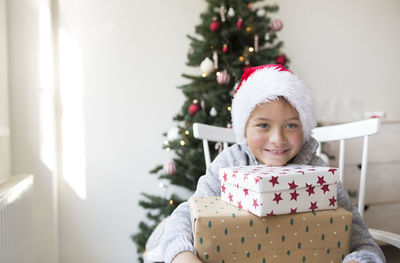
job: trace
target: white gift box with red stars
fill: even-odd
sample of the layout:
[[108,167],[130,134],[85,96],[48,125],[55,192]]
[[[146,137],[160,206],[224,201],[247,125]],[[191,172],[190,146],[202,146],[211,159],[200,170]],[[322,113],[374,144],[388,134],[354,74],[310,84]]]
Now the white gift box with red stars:
[[339,176],[339,172],[338,168],[303,165],[293,165],[273,167],[262,165],[256,166],[248,166],[221,168],[219,172],[219,176],[221,181],[221,196],[224,201],[259,216],[265,216],[305,212],[318,210],[337,209],[337,184]]

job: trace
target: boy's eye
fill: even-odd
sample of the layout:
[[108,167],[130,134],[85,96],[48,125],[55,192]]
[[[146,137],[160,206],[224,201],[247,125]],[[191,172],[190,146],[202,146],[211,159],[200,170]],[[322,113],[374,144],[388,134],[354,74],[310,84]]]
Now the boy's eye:
[[259,123],[258,127],[263,128],[267,128],[270,126],[268,124],[264,123],[260,124]]
[[299,126],[295,123],[289,123],[288,125],[287,123],[287,128],[296,128]]

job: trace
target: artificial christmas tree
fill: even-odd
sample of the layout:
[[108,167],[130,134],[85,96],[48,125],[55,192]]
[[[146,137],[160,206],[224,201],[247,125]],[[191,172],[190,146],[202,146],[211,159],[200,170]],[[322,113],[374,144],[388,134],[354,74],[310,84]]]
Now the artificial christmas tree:
[[[271,21],[267,14],[278,11],[278,6],[261,5],[259,0],[208,0],[208,8],[201,16],[201,24],[196,26],[197,37],[187,36],[191,41],[191,46],[188,53],[188,66],[200,67],[198,75],[182,75],[191,82],[179,87],[187,98],[180,111],[174,118],[177,125],[164,134],[167,138],[162,148],[173,153],[175,157],[165,165],[159,165],[149,172],[158,175],[159,180],[166,180],[170,184],[184,187],[191,191],[195,190],[199,177],[205,173],[205,164],[202,146],[202,142],[193,137],[192,128],[193,123],[196,122],[225,127],[231,127],[231,120],[230,107],[234,90],[244,70],[249,67],[265,64],[274,64],[278,61],[287,67],[288,59],[280,50],[283,43],[277,40],[276,32],[282,29],[282,22],[278,20]],[[147,216],[148,220],[139,224],[139,231],[131,237],[136,244],[139,255],[144,254],[146,242],[154,228],[175,209],[183,200],[175,194],[165,197],[144,194],[145,200],[140,201],[139,205],[148,210]],[[210,147],[212,159],[216,157],[220,150],[219,144],[214,147]],[[159,183],[159,187],[166,187],[164,183]]]

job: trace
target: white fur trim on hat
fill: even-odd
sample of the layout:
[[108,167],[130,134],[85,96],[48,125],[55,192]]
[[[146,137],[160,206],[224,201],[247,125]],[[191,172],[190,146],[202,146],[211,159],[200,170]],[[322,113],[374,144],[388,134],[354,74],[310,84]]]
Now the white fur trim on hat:
[[313,99],[310,91],[300,79],[296,75],[279,65],[265,65],[257,68],[254,72],[247,74],[246,79],[242,78],[242,82],[237,91],[233,99],[231,112],[232,116],[232,126],[237,138],[237,142],[241,144],[247,144],[247,140],[245,137],[245,131],[248,120],[255,107],[262,103],[278,99],[279,95],[283,97],[298,111],[303,131],[303,142],[307,142],[311,138],[312,130],[316,124]]

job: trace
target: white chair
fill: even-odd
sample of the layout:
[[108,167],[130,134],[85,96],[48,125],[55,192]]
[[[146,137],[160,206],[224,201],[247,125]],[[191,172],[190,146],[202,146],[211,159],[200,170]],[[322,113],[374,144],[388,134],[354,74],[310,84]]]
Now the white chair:
[[[313,130],[313,136],[319,143],[335,141],[340,141],[339,161],[340,181],[343,182],[344,158],[345,140],[354,138],[363,137],[363,146],[361,170],[358,207],[359,212],[363,217],[364,212],[365,182],[366,184],[368,149],[368,139],[370,135],[376,134],[379,130],[380,124],[379,119],[369,119],[360,121],[337,125],[318,127]],[[207,168],[211,162],[208,142],[218,142],[223,143],[224,147],[228,147],[228,143],[232,144],[236,142],[235,136],[233,130],[231,129],[197,123],[193,123],[193,133],[195,138],[203,140],[204,155],[205,155],[206,164]],[[379,240],[394,246],[400,249],[400,235],[376,229],[369,229],[372,236],[377,240]],[[316,154],[321,155],[321,147],[319,147]]]

